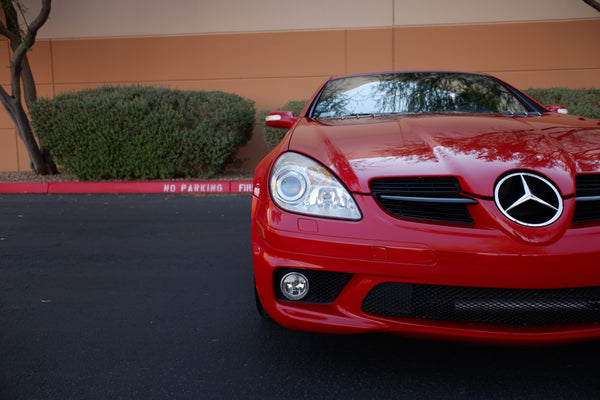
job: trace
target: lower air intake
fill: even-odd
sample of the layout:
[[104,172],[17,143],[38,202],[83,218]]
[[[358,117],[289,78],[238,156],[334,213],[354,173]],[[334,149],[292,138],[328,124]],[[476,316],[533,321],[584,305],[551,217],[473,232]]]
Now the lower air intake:
[[445,286],[399,283],[383,283],[373,288],[363,301],[362,309],[365,313],[378,316],[411,318],[434,320],[490,323],[521,327],[584,322],[600,322],[600,287],[571,288],[561,289],[505,289]]

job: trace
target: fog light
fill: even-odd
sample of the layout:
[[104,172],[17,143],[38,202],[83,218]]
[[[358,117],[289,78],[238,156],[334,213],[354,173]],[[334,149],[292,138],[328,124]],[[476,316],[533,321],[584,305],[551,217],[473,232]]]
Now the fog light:
[[309,288],[309,283],[307,278],[303,274],[296,272],[290,272],[283,276],[280,283],[280,288],[283,295],[288,299],[294,301],[300,300],[305,297],[308,292]]

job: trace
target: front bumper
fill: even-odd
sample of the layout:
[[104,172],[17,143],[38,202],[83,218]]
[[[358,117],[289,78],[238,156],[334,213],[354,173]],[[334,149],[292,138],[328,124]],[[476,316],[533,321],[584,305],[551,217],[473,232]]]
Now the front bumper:
[[[540,292],[557,289],[600,287],[600,269],[597,265],[600,258],[600,229],[593,227],[568,230],[557,242],[542,246],[532,246],[517,242],[503,233],[495,230],[409,222],[393,219],[379,208],[368,196],[356,196],[365,217],[359,222],[318,219],[288,213],[253,197],[252,216],[252,235],[254,270],[257,292],[265,310],[278,323],[291,329],[327,333],[344,333],[386,332],[426,338],[442,338],[475,342],[537,343],[562,342],[600,338],[600,318],[593,319],[600,311],[600,304],[591,302],[592,318],[536,324],[532,326],[516,325],[480,318],[472,321],[468,318],[448,319],[417,317],[401,313],[375,313],[365,305],[365,300],[379,285],[394,284],[473,288],[508,289],[521,293],[536,290]],[[276,273],[288,270],[337,272],[351,276],[331,302],[286,302],[277,292]],[[515,304],[535,312],[549,304],[527,299]],[[564,305],[564,300],[545,310],[551,314]],[[477,307],[486,302],[478,301]]]

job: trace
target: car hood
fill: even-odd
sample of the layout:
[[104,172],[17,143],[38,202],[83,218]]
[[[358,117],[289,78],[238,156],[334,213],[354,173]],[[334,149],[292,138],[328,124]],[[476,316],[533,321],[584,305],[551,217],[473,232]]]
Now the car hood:
[[310,155],[334,171],[353,192],[368,193],[370,179],[397,176],[457,176],[463,191],[482,196],[492,196],[495,181],[509,170],[533,170],[553,180],[564,196],[575,194],[574,175],[578,173],[600,172],[600,121],[577,117],[549,114],[539,117],[520,117],[440,114],[335,120],[300,119],[290,138],[289,149]]

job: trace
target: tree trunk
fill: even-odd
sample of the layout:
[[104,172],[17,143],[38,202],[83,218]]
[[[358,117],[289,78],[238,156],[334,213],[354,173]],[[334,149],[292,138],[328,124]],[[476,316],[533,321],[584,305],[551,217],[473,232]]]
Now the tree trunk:
[[23,94],[26,104],[30,105],[37,98],[35,84],[26,53],[33,46],[37,32],[47,19],[49,15],[51,6],[51,0],[42,0],[42,7],[38,16],[22,32],[19,26],[17,12],[12,0],[0,0],[4,12],[6,27],[0,19],[0,34],[8,38],[13,54],[10,62],[12,95],[8,94],[0,84],[0,101],[15,124],[18,136],[26,146],[30,160],[32,170],[38,174],[42,175],[59,173],[56,165],[47,151],[39,147],[34,135],[27,115],[21,102],[21,84],[23,88]]
[[[23,39],[16,9],[12,1],[1,0],[3,6],[6,24],[6,28],[14,35],[7,36],[9,40],[11,48],[13,52],[17,51],[18,46],[22,43]],[[28,60],[27,55],[24,55],[22,62],[21,80],[23,85],[23,95],[25,102],[28,107],[37,99],[37,93],[33,76]]]
[[29,120],[21,102],[10,96],[6,96],[6,93],[0,92],[0,100],[14,123],[19,137],[23,142],[27,149],[30,161],[30,166],[33,171],[40,175],[57,174],[58,170],[49,153],[40,149],[36,140],[33,134]]

